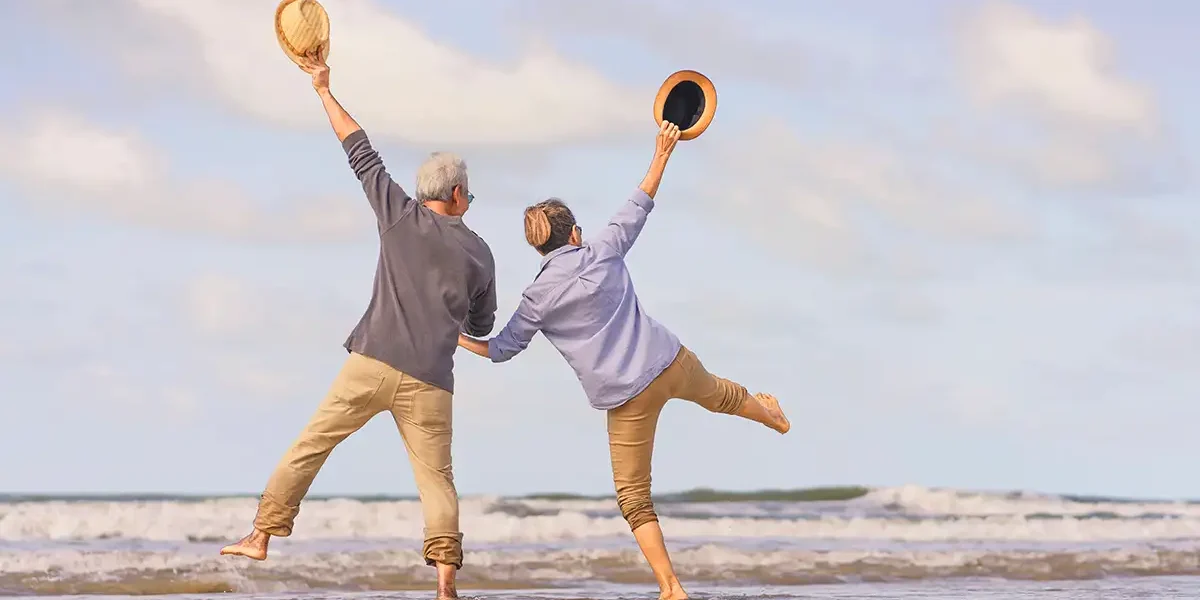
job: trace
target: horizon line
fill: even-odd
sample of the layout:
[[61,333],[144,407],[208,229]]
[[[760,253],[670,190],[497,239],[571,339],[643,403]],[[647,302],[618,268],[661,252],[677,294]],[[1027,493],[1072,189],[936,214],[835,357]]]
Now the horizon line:
[[[862,497],[873,491],[901,486],[825,485],[793,488],[770,488],[739,490],[699,487],[684,490],[657,492],[653,494],[654,499],[665,502],[700,502],[771,501],[786,502],[845,501]],[[177,500],[190,501],[258,498],[259,492],[156,492],[144,491],[122,492],[0,492],[0,503],[62,501],[164,501]],[[952,491],[970,494],[1007,496],[1013,499],[1024,497],[1045,497],[1084,503],[1200,503],[1200,499],[1140,497],[1094,494],[1051,493],[1028,490],[975,490],[943,487],[919,486],[931,491]],[[497,497],[501,499],[518,500],[568,501],[577,500],[610,500],[615,498],[615,493],[598,494],[544,491],[518,494],[486,493],[459,494],[461,498]],[[415,501],[419,498],[414,494],[362,493],[324,493],[308,495],[305,500],[352,500],[370,502],[403,501]]]

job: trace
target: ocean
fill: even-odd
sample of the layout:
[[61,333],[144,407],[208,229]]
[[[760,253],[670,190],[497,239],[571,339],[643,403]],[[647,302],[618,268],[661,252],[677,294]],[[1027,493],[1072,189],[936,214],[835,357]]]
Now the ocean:
[[[983,493],[908,486],[876,489],[836,488],[730,494],[705,490],[655,497],[677,572],[694,598],[1200,598],[1200,503],[1141,501],[1018,493]],[[402,498],[311,498],[305,501],[292,538],[273,540],[269,561],[259,563],[218,556],[219,547],[246,534],[257,503],[254,497],[0,497],[0,595],[51,598],[93,594],[241,598],[429,598],[434,572],[419,560],[422,520],[418,501]],[[466,564],[460,575],[460,593],[466,597],[508,599],[653,598],[658,590],[611,498],[546,495],[525,497],[463,497],[461,504]]]

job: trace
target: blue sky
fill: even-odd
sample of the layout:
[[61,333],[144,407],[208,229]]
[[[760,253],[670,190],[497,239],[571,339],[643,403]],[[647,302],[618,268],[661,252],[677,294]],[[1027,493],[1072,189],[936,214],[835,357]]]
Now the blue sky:
[[[715,80],[721,103],[712,128],[677,150],[649,227],[628,259],[644,305],[718,373],[782,397],[795,428],[785,437],[684,404],[668,406],[659,428],[655,489],[800,487],[826,484],[919,485],[1200,498],[1200,484],[1186,476],[1200,444],[1191,431],[1200,411],[1200,208],[1196,203],[1198,77],[1186,58],[1200,52],[1195,4],[1163,1],[1139,9],[1120,2],[688,2],[561,3],[538,0],[470,3],[470,11],[424,2],[331,0],[333,91],[376,140],[391,171],[406,187],[425,153],[444,148],[464,154],[478,200],[467,219],[496,253],[502,323],[538,265],[520,230],[520,208],[553,194],[571,202],[586,229],[600,225],[641,179],[653,145],[650,107],[659,82],[677,68],[699,69]],[[305,76],[286,60],[270,32],[273,1],[122,0],[96,5],[55,1],[0,4],[0,20],[8,24],[0,99],[0,274],[0,427],[0,492],[256,492],[319,401],[345,356],[340,344],[367,304],[377,251],[371,215]],[[500,367],[459,353],[454,466],[462,493],[611,490],[603,416],[588,406],[570,370],[540,337],[523,356]],[[394,425],[381,417],[334,451],[313,493],[410,494],[415,489]]]

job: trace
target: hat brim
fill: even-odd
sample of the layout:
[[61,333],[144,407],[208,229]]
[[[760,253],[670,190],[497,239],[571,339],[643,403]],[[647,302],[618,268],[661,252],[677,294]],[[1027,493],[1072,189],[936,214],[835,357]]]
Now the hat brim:
[[717,96],[715,88],[711,81],[701,73],[691,70],[681,70],[669,76],[661,86],[655,99],[653,110],[656,124],[660,124],[665,119],[664,112],[675,112],[674,110],[668,111],[668,99],[672,97],[672,92],[684,93],[683,87],[679,92],[676,88],[682,84],[691,89],[690,94],[695,95],[698,87],[699,103],[698,110],[687,119],[690,123],[674,123],[681,127],[680,140],[690,140],[699,136],[706,130],[713,120],[717,106]]
[[[300,66],[305,59],[301,52],[292,45],[283,31],[281,22],[282,14],[285,8],[298,0],[281,0],[276,10],[274,20],[275,33],[280,47],[291,61]],[[316,4],[320,8],[321,30],[320,57],[322,61],[328,59],[330,45],[329,24],[328,16],[323,6]]]

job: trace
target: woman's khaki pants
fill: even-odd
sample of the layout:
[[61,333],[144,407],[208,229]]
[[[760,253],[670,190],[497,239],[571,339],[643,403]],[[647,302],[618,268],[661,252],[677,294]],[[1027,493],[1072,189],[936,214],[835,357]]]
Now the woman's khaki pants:
[[686,348],[681,348],[675,360],[642,392],[619,407],[608,411],[608,428],[611,458],[618,505],[632,531],[644,524],[658,520],[651,498],[651,465],[656,427],[659,415],[668,400],[675,398],[691,401],[714,413],[737,414],[750,396],[745,387],[707,372],[697,357]]

